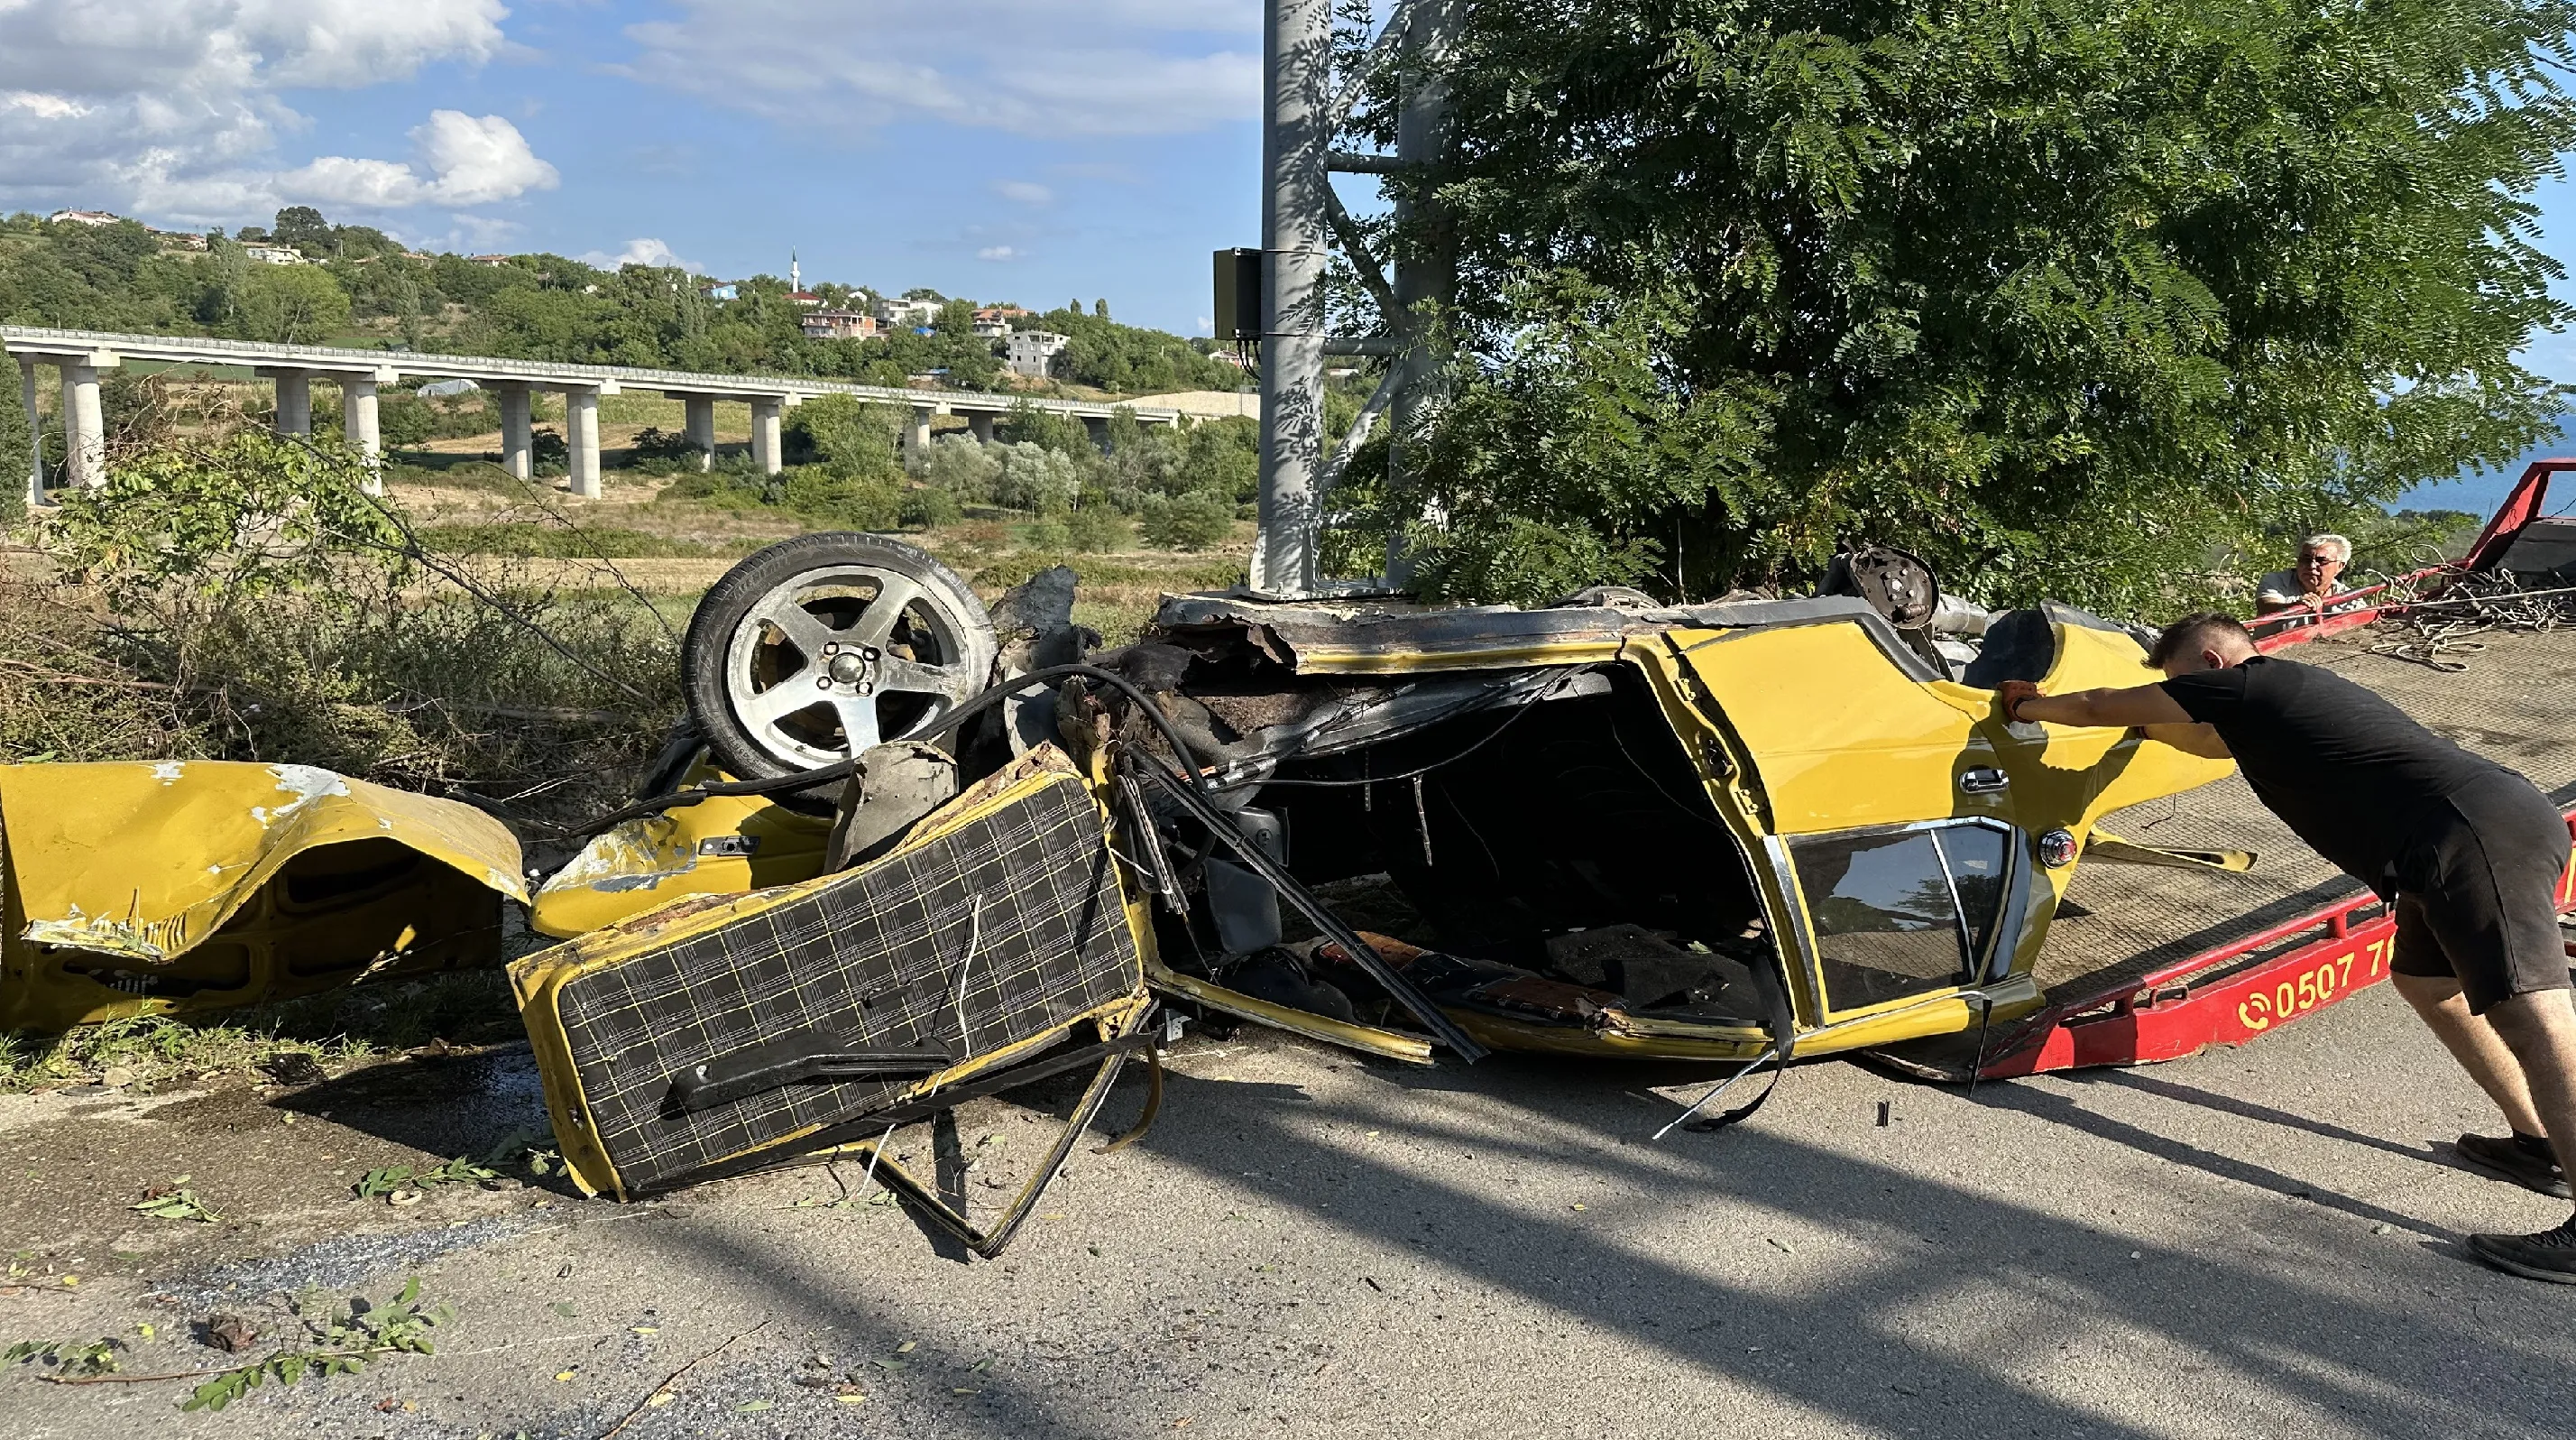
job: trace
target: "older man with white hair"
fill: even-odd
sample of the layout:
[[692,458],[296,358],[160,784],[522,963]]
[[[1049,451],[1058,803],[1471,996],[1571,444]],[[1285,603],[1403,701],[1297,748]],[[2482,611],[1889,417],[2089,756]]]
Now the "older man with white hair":
[[2258,617],[2303,610],[2323,614],[2362,607],[2367,601],[2357,600],[2329,603],[2339,588],[2338,581],[2352,554],[2351,542],[2340,534],[2324,533],[2311,536],[2302,542],[2295,567],[2263,574],[2257,586],[2256,606]]

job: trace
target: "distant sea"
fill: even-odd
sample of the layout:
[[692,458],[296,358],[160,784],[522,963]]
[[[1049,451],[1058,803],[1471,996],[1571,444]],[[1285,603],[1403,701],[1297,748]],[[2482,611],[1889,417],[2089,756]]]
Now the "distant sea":
[[2423,483],[2404,493],[2390,509],[2449,509],[2469,512],[2484,517],[2494,512],[2532,461],[2551,458],[2576,458],[2576,413],[2564,418],[2559,431],[2514,459],[2507,467],[2495,470],[2466,469],[2451,478]]

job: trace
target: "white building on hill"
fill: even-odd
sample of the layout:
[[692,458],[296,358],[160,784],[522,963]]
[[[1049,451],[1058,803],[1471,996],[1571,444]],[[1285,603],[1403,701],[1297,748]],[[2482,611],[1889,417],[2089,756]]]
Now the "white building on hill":
[[1069,344],[1069,337],[1052,332],[1027,330],[1012,332],[1006,342],[1006,359],[1008,368],[1015,374],[1036,378],[1044,378],[1049,374],[1052,360]]
[[875,317],[881,326],[889,330],[909,329],[934,324],[942,307],[940,302],[929,300],[906,300],[880,297],[876,302]]

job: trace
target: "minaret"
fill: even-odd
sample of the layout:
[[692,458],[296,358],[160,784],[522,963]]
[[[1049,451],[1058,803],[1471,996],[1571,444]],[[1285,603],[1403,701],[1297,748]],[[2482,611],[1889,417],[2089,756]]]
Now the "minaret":
[[795,252],[791,249],[790,281],[791,293],[802,291],[800,270]]

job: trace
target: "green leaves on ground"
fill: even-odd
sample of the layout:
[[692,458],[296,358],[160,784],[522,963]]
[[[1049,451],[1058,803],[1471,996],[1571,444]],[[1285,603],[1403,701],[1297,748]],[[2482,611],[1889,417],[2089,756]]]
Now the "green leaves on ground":
[[307,1375],[357,1374],[382,1356],[399,1353],[434,1354],[429,1332],[452,1318],[452,1310],[444,1304],[429,1306],[420,1299],[420,1281],[414,1276],[396,1296],[376,1306],[359,1299],[343,1311],[336,1307],[306,1319],[311,1345],[296,1349],[283,1349],[259,1361],[222,1372],[198,1386],[180,1406],[183,1411],[220,1411],[272,1378],[282,1386],[294,1385]]
[[459,1156],[435,1165],[393,1165],[371,1169],[352,1188],[357,1199],[365,1200],[453,1185],[491,1185],[503,1181],[502,1166],[522,1163],[530,1175],[541,1177],[561,1168],[562,1162],[554,1150],[534,1148],[531,1142],[542,1137],[535,1132],[519,1129],[489,1146],[477,1157]]
[[162,1219],[187,1220],[208,1223],[219,1221],[222,1217],[202,1202],[189,1186],[191,1175],[181,1175],[166,1184],[152,1187],[146,1191],[143,1200],[130,1206],[131,1210]]
[[15,1343],[0,1353],[0,1364],[39,1362],[54,1365],[61,1377],[76,1378],[116,1373],[121,1365],[117,1353],[126,1343],[114,1337],[104,1337],[97,1340],[84,1342],[67,1339],[33,1339]]

